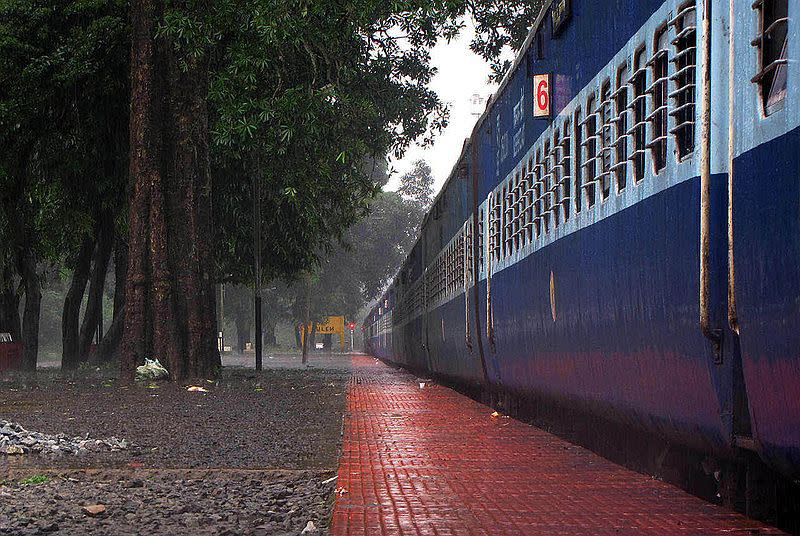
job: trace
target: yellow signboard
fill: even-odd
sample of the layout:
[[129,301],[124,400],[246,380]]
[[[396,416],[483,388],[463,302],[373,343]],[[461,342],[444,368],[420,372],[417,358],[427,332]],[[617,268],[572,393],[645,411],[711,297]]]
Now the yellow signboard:
[[[345,324],[343,316],[331,316],[326,319],[326,322],[316,324],[316,334],[338,334],[339,336],[341,348],[344,349],[344,334]],[[307,329],[309,333],[313,327],[309,325]],[[301,341],[302,341],[306,333],[301,333]]]

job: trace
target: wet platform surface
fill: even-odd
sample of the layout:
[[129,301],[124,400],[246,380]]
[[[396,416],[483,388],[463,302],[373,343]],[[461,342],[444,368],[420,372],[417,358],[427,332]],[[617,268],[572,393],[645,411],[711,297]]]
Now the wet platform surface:
[[332,535],[383,534],[421,535],[634,534],[783,534],[775,529],[696,498],[675,487],[627,469],[539,429],[507,417],[491,415],[493,410],[445,387],[427,383],[421,388],[420,379],[365,356],[353,356],[332,531]]

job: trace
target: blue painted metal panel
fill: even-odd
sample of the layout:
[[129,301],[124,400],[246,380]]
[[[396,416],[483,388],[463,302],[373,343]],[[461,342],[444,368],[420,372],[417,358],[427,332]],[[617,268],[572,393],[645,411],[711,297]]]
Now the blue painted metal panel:
[[800,128],[742,155],[734,161],[734,244],[736,275],[736,297],[744,371],[755,432],[767,459],[796,474],[800,474]]
[[[492,277],[495,324],[501,383],[506,387],[579,404],[612,417],[625,418],[662,435],[707,448],[724,449],[729,444],[729,424],[721,419],[722,408],[729,406],[729,381],[714,364],[711,352],[698,327],[699,204],[699,178],[680,184],[586,228],[561,239]],[[551,273],[554,284],[555,321],[550,297]]]
[[[536,44],[525,54],[526,58],[511,75],[507,85],[492,103],[492,110],[479,132],[481,180],[478,192],[480,199],[485,199],[488,194],[516,165],[519,156],[533,144],[550,124],[549,120],[533,118],[533,90],[530,75],[550,72],[553,76],[554,117],[581,91],[644,24],[658,8],[664,4],[664,0],[617,0],[597,2],[586,1],[573,1],[573,17],[561,35],[552,40],[550,34],[551,21],[548,13],[539,32],[543,38],[544,57],[538,60]],[[518,102],[522,95],[524,115],[524,141],[519,151],[514,151],[513,140],[519,126],[513,124],[514,107]],[[503,135],[508,137],[509,150],[504,158],[500,158]],[[497,115],[500,119],[498,132]]]
[[[665,174],[648,171],[644,181],[573,219],[556,234],[499,265],[491,278],[496,344],[486,341],[486,279],[478,281],[478,326],[471,325],[473,342],[482,339],[490,382],[517,391],[545,396],[642,427],[701,449],[723,451],[732,447],[734,390],[743,388],[734,378],[740,349],[755,437],[765,459],[792,475],[800,474],[800,285],[800,85],[790,83],[785,109],[766,119],[760,112],[757,88],[747,81],[756,68],[756,55],[749,43],[753,13],[748,1],[734,0],[743,20],[727,21],[727,10],[716,10],[712,25],[714,69],[712,78],[711,219],[709,264],[711,324],[722,331],[724,342],[719,363],[698,327],[700,192],[696,158],[671,163]],[[627,56],[640,42],[650,47],[655,27],[665,21],[677,2],[614,0],[610,2],[574,2],[573,20],[556,40],[550,40],[548,18],[543,25],[544,59],[537,59],[534,45],[510,77],[476,132],[479,199],[484,199],[510,172],[551,123],[532,119],[531,73],[553,73],[555,114],[573,101],[620,50]],[[379,356],[469,382],[481,378],[479,358],[467,347],[465,297],[461,295],[401,325],[391,336],[372,339]],[[465,181],[451,180],[444,191],[446,207],[439,218],[429,218],[409,261],[415,281],[470,215],[472,194]],[[737,304],[741,338],[728,325],[728,143],[733,143],[733,217]],[[735,35],[730,81],[734,85],[733,128],[728,140],[727,35]],[[790,31],[790,58],[798,57],[800,42],[796,24]],[[800,62],[789,62],[789,80],[800,80]]]

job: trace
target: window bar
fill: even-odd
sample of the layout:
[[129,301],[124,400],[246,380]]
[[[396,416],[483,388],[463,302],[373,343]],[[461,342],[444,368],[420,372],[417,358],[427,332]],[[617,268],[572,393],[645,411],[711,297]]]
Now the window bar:
[[696,7],[694,2],[688,4],[681,8],[673,18],[668,21],[668,26],[673,26],[682,20],[684,16],[688,15],[688,13],[695,11]]

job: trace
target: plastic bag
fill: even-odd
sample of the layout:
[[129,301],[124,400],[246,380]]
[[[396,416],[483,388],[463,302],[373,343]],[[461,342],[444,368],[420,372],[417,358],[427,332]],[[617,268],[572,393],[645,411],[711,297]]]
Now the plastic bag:
[[145,381],[165,379],[170,375],[157,359],[153,360],[145,359],[145,364],[136,368],[135,377],[137,381]]

